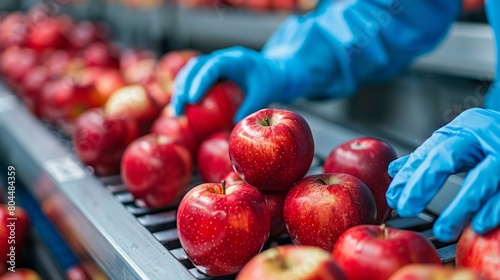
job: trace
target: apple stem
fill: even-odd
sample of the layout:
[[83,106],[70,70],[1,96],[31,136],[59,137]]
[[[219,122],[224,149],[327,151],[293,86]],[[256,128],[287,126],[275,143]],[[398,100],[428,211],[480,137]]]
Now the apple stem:
[[271,125],[270,120],[267,116],[263,118],[265,119],[264,120],[265,126],[270,126]]
[[317,181],[323,184],[323,185],[327,185],[325,181],[321,178],[318,176],[314,179]]
[[273,248],[277,250],[277,261],[281,269],[285,270],[287,267],[283,254],[283,250],[278,246],[277,245],[273,245]]
[[386,225],[385,224],[381,224],[380,227],[383,231],[383,235],[384,239],[387,239],[389,235],[388,233],[388,229]]
[[226,181],[224,180],[221,181],[222,190],[222,194],[225,195],[226,193]]

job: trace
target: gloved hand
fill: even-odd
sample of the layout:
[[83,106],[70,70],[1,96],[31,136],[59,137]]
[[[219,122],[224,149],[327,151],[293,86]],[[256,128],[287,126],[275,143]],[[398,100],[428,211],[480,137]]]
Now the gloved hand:
[[303,69],[298,61],[294,59],[273,59],[253,50],[242,47],[234,47],[228,49],[220,50],[208,55],[204,55],[193,59],[181,70],[175,82],[174,88],[176,93],[173,98],[174,107],[177,114],[181,114],[186,103],[196,103],[203,97],[205,93],[218,79],[223,78],[236,82],[245,91],[245,99],[235,117],[236,122],[247,115],[264,107],[273,102],[288,102],[302,95],[303,87],[306,83],[307,73],[302,73]]
[[456,239],[468,223],[472,220],[472,229],[481,234],[493,229],[500,224],[500,112],[488,109],[475,109],[466,110],[447,125],[434,132],[431,137],[411,154],[394,161],[389,165],[389,175],[394,178],[387,191],[386,196],[389,206],[397,210],[400,216],[405,217],[415,216],[422,211],[437,193],[449,175],[457,173],[469,171],[464,180],[462,186],[456,196],[440,215],[434,226],[434,233],[437,238],[444,241],[451,241]]
[[[408,66],[415,57],[432,49],[440,41],[461,9],[461,1],[437,0],[407,1],[379,0],[350,0],[348,1],[320,1],[319,7],[314,12],[301,16],[290,16],[273,34],[260,53],[240,47],[222,50],[193,59],[180,72],[175,81],[172,101],[176,114],[181,114],[186,103],[196,103],[210,86],[219,79],[227,79],[232,80],[241,86],[246,94],[245,100],[236,116],[236,121],[271,102],[279,102],[288,103],[300,97],[315,99],[327,97],[334,98],[352,96],[360,85],[388,79],[395,75]],[[423,14],[434,19],[432,25],[427,21]]]

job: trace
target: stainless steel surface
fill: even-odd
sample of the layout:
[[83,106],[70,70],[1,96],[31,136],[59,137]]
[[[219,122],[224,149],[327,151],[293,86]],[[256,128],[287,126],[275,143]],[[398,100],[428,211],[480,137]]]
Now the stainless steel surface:
[[47,192],[39,187],[41,181],[50,182],[50,187],[62,195],[70,207],[69,211],[76,226],[75,231],[80,233],[79,238],[93,258],[112,279],[191,279],[191,274],[141,225],[137,221],[111,194],[96,177],[88,174],[84,167],[75,160],[76,167],[86,174],[74,180],[69,180],[62,182],[50,176],[48,171],[44,168],[46,162],[62,158],[72,158],[70,151],[63,147],[60,142],[27,111],[24,106],[12,98],[10,93],[4,89],[0,91],[0,126],[0,152],[3,160],[16,167],[19,171],[19,175],[37,198],[43,200]]

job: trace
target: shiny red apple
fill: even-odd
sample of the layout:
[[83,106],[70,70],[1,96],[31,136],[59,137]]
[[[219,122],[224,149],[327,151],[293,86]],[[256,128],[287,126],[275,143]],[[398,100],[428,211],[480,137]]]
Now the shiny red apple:
[[312,133],[309,126],[303,117],[292,111],[281,109],[262,109],[246,117],[235,126],[231,134],[229,146],[229,152],[233,168],[244,181],[262,190],[279,190],[283,191],[289,189],[293,184],[302,179],[310,168],[314,155],[314,145]]
[[384,141],[373,138],[358,138],[343,143],[333,149],[325,160],[324,167],[324,173],[346,173],[354,176],[358,178],[366,184],[374,196],[377,207],[377,218],[376,223],[379,224],[383,223],[391,217],[392,209],[388,206],[385,194],[392,179],[388,174],[388,166],[393,160],[397,159],[397,155],[391,145]]
[[277,279],[323,280],[342,280],[346,279],[338,264],[333,259],[330,253],[320,248],[312,246],[303,246],[285,245],[271,248],[264,251],[253,258],[247,263],[237,275],[236,280]]
[[463,232],[458,241],[456,251],[456,260],[455,260],[457,267],[467,268],[472,270],[491,280],[500,280],[500,226],[486,235],[480,235],[474,232],[469,224]]
[[331,252],[336,241],[346,230],[357,225],[374,223],[376,215],[376,206],[372,195],[367,187],[357,178],[348,174],[332,173],[326,174],[310,175],[299,181],[289,190],[284,203],[283,215],[287,230],[291,239],[294,244],[316,246]]
[[203,141],[200,145],[197,155],[197,162],[198,170],[201,177],[205,182],[220,182],[224,177],[228,173],[233,170],[229,156],[229,143],[230,131],[221,131],[213,134]]
[[131,119],[123,118],[119,116],[108,116],[99,108],[88,110],[79,117],[76,122],[72,137],[76,153],[81,160],[86,164],[92,166],[97,174],[104,175],[117,174],[120,170],[120,164],[123,153],[130,142],[137,138],[139,134],[136,122]]
[[227,186],[223,183],[203,183],[190,190],[183,198],[178,208],[177,215],[177,227],[180,243],[189,258],[200,272],[213,276],[218,276],[235,274],[252,258],[260,252],[269,235],[270,223],[270,214],[265,199],[257,189],[245,183]]
[[199,145],[200,143],[198,142],[190,128],[186,115],[176,116],[174,115],[173,108],[169,105],[163,109],[161,114],[154,122],[151,129],[151,133],[161,134],[175,139],[180,143],[184,145],[189,150],[194,163],[194,161],[198,152]]
[[390,276],[389,280],[448,280],[452,279],[457,280],[488,280],[480,276],[474,272],[470,270],[457,268],[435,264],[410,264],[403,267]]
[[233,83],[228,81],[217,83],[211,88],[200,102],[196,104],[190,104],[186,106],[185,112],[192,130],[196,138],[201,142],[207,137],[216,132],[222,130],[231,130],[234,125],[234,116],[243,99],[243,93],[239,87]]
[[150,134],[141,137],[135,140],[128,146],[123,155],[121,166],[122,178],[127,188],[135,198],[144,201],[148,207],[153,208],[164,207],[176,201],[184,191],[190,182],[192,174],[192,160],[188,150],[182,145],[176,142],[175,139],[163,135],[155,134]]
[[347,230],[340,236],[333,249],[333,256],[344,272],[348,279],[362,279],[385,280],[398,270],[406,265],[415,263],[424,264],[432,264],[441,265],[440,258],[434,246],[421,233],[413,231],[391,228],[384,225],[360,225]]

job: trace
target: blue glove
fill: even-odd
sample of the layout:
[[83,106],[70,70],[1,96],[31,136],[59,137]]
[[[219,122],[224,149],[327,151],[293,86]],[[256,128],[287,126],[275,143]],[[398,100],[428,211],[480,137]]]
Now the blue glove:
[[[315,11],[303,16],[290,16],[270,38],[260,53],[241,47],[222,50],[193,59],[180,72],[175,81],[172,101],[176,114],[181,114],[186,103],[197,103],[213,83],[220,79],[229,79],[240,85],[246,94],[245,100],[236,116],[236,121],[272,102],[280,102],[289,103],[300,97],[315,99],[327,97],[350,97],[361,85],[385,80],[392,77],[408,66],[415,57],[432,49],[441,40],[460,11],[462,1],[438,0],[345,0],[341,1],[320,1],[320,6]],[[433,18],[431,25],[428,18]]]
[[495,81],[491,86],[487,95],[485,102],[485,107],[499,111],[500,111],[500,1],[490,0],[486,0],[485,6],[488,18],[489,23],[493,30],[496,41],[496,52],[497,56],[496,69],[496,77]]
[[464,228],[472,219],[472,228],[479,233],[485,233],[500,225],[500,112],[488,109],[476,109],[466,110],[447,125],[434,132],[432,136],[411,154],[394,161],[389,165],[389,175],[394,178],[386,194],[389,206],[397,210],[400,216],[405,217],[415,216],[422,211],[437,193],[450,174],[469,171],[457,195],[441,214],[434,225],[434,233],[437,238],[444,241],[451,241],[456,240]]

